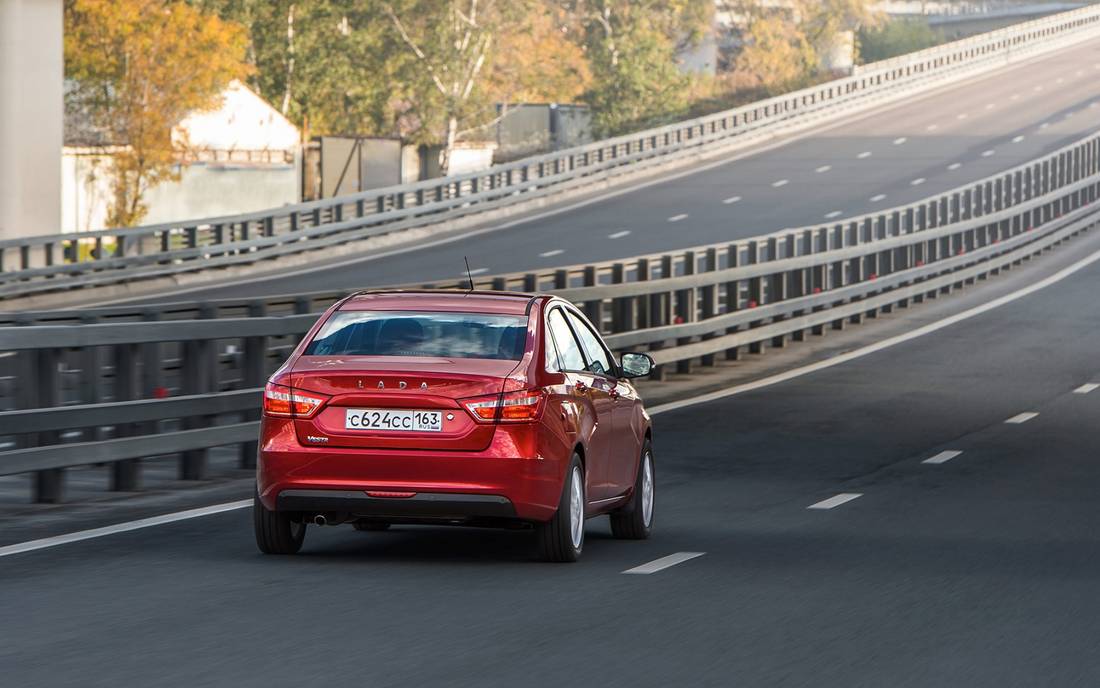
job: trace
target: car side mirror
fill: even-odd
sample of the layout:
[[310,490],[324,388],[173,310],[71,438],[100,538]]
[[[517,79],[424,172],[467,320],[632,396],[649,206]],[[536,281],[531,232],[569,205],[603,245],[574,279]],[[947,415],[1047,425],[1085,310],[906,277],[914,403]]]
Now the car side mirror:
[[653,359],[646,353],[628,352],[621,355],[621,370],[624,377],[629,378],[634,378],[643,377],[649,375],[655,366]]

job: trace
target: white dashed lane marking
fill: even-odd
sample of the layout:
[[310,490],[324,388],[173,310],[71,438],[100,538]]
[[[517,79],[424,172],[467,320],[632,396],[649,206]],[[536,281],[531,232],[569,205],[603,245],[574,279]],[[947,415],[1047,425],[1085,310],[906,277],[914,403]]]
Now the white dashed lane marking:
[[539,254],[541,257],[546,258],[555,256],[563,254],[565,250],[559,249],[555,249],[553,250],[547,251]]
[[680,552],[663,557],[642,565],[621,572],[627,574],[643,575],[652,574],[693,559],[703,556],[705,552]]
[[485,273],[489,271],[489,268],[476,268],[478,269],[473,269],[469,271],[469,275],[476,275]]
[[1074,390],[1074,394],[1088,394],[1097,389],[1100,388],[1100,384],[1088,383]]
[[871,202],[878,202],[883,200],[887,197],[886,196],[885,194],[878,194],[870,199]]
[[939,124],[931,124],[925,128],[929,131],[934,131],[939,128]]
[[996,151],[992,150],[986,150],[980,155],[983,157],[990,157],[994,155]]
[[831,219],[840,216],[843,212],[838,210],[839,211],[833,211],[825,215],[826,219]]
[[1025,136],[1021,135],[1014,137],[1012,141],[1013,143],[1017,143],[1022,142],[1025,138]]
[[1010,418],[1005,421],[1006,424],[1023,424],[1039,416],[1039,413],[1035,412],[1024,412]]
[[911,181],[911,185],[916,186],[923,184],[926,180],[925,178],[918,178]]
[[864,151],[864,152],[859,153],[857,157],[859,159],[865,159],[871,156],[873,154],[872,153],[868,151]]
[[957,450],[945,450],[923,461],[922,463],[929,464],[942,464],[962,454],[962,452]]
[[725,204],[733,204],[741,201],[743,197],[739,196],[732,196],[721,201]]
[[956,162],[948,166],[949,171],[950,170],[955,170],[959,169],[962,165],[961,163]]
[[908,139],[905,137],[899,137],[893,141],[894,146],[895,145],[901,145],[905,143]]
[[678,214],[668,218],[668,222],[673,223],[681,221],[685,219],[690,216],[687,214]]
[[969,117],[968,113],[959,113],[961,114],[957,115],[957,119],[961,120],[965,120]]
[[842,493],[811,505],[807,509],[825,510],[834,508],[863,496],[862,493]]
[[821,173],[827,172],[832,169],[831,165],[826,165],[816,168],[815,172],[820,174]]
[[609,235],[608,236],[609,239],[618,239],[627,236],[631,233],[629,230],[622,230]]
[[772,183],[772,186],[776,188],[782,187],[788,184],[789,180],[785,179],[781,179],[776,181]]

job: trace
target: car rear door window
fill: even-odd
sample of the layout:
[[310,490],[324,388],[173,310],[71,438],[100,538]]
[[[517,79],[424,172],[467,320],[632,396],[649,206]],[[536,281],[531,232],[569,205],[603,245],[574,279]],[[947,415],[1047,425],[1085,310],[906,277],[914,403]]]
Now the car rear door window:
[[613,366],[609,355],[597,335],[585,321],[570,312],[568,316],[589,362],[588,370],[598,375],[613,375]]
[[304,355],[331,356],[335,355],[414,356],[519,360],[525,349],[527,329],[527,316],[469,313],[450,313],[367,311],[339,311],[332,315],[308,346]]
[[586,369],[586,362],[579,346],[560,308],[554,308],[547,317],[547,325],[550,330],[557,348],[562,369],[572,371],[582,371]]

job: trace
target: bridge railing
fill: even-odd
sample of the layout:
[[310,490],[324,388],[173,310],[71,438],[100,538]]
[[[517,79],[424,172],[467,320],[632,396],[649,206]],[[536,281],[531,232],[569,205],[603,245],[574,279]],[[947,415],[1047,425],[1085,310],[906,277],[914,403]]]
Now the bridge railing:
[[[816,335],[925,299],[1013,266],[1100,222],[1100,137],[1099,133],[1029,163],[920,202],[832,224],[786,230],[762,237],[624,260],[475,279],[476,287],[554,292],[581,305],[616,350],[648,350],[659,365],[655,377],[717,363]],[[9,438],[9,451],[0,451],[0,475],[35,471],[36,500],[60,500],[65,467],[102,462],[116,464],[113,485],[128,490],[139,483],[137,455],[179,454],[181,478],[201,479],[210,446],[240,445],[242,466],[254,462],[258,389],[315,320],[316,314],[270,315],[268,305],[315,311],[328,303],[304,299],[200,304],[195,319],[163,319],[156,310],[136,310],[144,322],[102,320],[97,310],[86,311],[84,324],[39,324],[34,317],[51,318],[50,314],[27,314],[23,325],[0,328],[0,397],[16,410],[0,413],[0,438]],[[460,281],[417,286],[464,288]],[[215,317],[243,307],[249,316]],[[116,319],[124,315],[116,309],[104,309]]]
[[736,145],[746,145],[844,116],[1085,39],[1100,32],[1100,7],[1086,7],[869,65],[850,76],[719,113],[492,167],[488,170],[376,190],[253,213],[140,227],[0,241],[0,299],[46,292],[168,276],[183,272],[246,265],[305,251],[316,250],[520,204],[569,190],[592,186],[594,181]]

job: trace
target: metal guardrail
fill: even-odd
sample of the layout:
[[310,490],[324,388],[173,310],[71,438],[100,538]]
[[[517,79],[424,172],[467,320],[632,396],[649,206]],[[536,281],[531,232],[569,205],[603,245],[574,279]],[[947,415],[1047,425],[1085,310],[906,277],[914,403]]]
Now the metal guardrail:
[[[478,279],[477,287],[551,290],[581,305],[616,349],[648,350],[659,365],[654,376],[715,364],[718,356],[732,359],[855,322],[1006,269],[1100,222],[1100,133],[1040,159],[921,202],[829,225],[788,230],[764,237],[621,261]],[[7,366],[15,386],[10,395],[22,410],[0,414],[0,433],[16,439],[18,449],[0,453],[0,475],[35,470],[37,500],[60,500],[64,467],[95,462],[123,463],[112,483],[120,490],[136,486],[137,456],[180,453],[180,477],[201,478],[208,447],[243,442],[241,464],[248,467],[255,459],[254,425],[258,409],[245,403],[315,319],[314,314],[213,319],[217,308],[205,303],[199,320],[93,323],[80,326],[31,324],[0,329],[0,364]],[[146,401],[159,390],[183,394],[187,400]],[[77,386],[65,387],[66,371],[76,372]],[[135,412],[135,407],[148,403],[161,411]],[[78,405],[60,410],[50,408],[71,400]],[[456,283],[436,283],[435,287],[464,287]]]
[[44,292],[167,276],[182,272],[250,264],[290,254],[333,246],[509,206],[591,184],[595,180],[698,154],[704,146],[709,153],[732,145],[743,145],[839,117],[1064,46],[1100,32],[1100,7],[1087,7],[862,67],[855,75],[716,114],[493,167],[485,171],[393,187],[255,213],[141,227],[0,241],[0,298],[10,298]]

